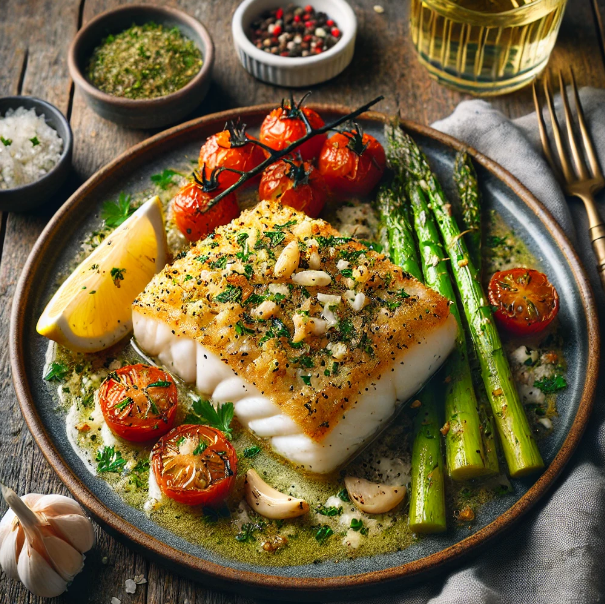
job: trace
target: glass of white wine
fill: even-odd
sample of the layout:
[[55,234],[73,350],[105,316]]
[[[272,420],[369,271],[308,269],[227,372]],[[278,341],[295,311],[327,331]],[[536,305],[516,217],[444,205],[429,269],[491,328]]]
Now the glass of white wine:
[[507,93],[527,85],[545,68],[556,40],[567,0],[411,0],[411,26],[412,38],[421,62],[438,81],[453,88],[480,96],[487,96]]

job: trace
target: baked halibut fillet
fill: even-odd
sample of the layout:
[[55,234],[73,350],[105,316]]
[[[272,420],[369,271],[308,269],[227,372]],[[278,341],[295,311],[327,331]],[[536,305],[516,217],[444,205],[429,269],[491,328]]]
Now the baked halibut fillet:
[[275,452],[311,472],[326,473],[336,469],[387,424],[399,405],[417,392],[453,349],[457,328],[446,299],[405,273],[384,256],[349,238],[342,237],[329,224],[277,203],[262,202],[191,248],[155,277],[133,304],[134,335],[140,347],[216,403],[233,402],[238,421],[258,436],[269,440]]

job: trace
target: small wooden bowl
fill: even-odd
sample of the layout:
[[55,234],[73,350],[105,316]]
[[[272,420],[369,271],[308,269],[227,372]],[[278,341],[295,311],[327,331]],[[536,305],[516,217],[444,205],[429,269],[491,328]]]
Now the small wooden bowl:
[[4,116],[7,110],[22,107],[28,110],[34,108],[37,116],[43,116],[47,124],[54,129],[63,141],[63,149],[56,165],[46,174],[36,181],[31,183],[8,189],[0,189],[0,211],[13,211],[17,212],[28,211],[38,207],[50,199],[65,182],[71,169],[72,161],[73,135],[68,121],[58,108],[46,101],[37,98],[25,96],[0,97],[0,116]]
[[[206,28],[194,18],[176,9],[151,5],[130,5],[107,11],[96,17],[80,30],[70,47],[68,55],[68,65],[71,76],[88,103],[96,113],[108,120],[130,128],[159,128],[182,121],[186,117],[202,102],[209,88],[214,60],[214,45]],[[202,53],[203,64],[200,70],[192,80],[181,89],[168,95],[152,99],[130,99],[116,96],[103,92],[94,86],[86,77],[87,66],[93,51],[107,35],[120,33],[135,24],[142,25],[151,21],[170,27],[177,27],[183,35],[192,40]]]

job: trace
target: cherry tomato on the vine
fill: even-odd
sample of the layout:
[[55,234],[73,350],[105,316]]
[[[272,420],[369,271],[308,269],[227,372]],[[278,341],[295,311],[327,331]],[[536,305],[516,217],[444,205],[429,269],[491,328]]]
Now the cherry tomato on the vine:
[[311,217],[317,217],[321,211],[329,194],[324,178],[310,162],[304,162],[299,159],[286,158],[271,165],[263,172],[259,189],[259,200],[269,200],[280,201],[282,204],[304,212]]
[[[315,129],[320,128],[326,124],[318,113],[311,109],[301,106],[304,99],[297,105],[292,98],[283,100],[281,107],[272,110],[262,123],[260,134],[260,141],[269,147],[276,150],[282,150],[290,144],[306,135],[307,129],[302,117],[303,113],[309,124]],[[326,133],[316,135],[295,149],[305,161],[318,157],[326,137]]]
[[223,502],[233,488],[237,471],[237,456],[234,448],[221,431],[205,425],[184,424],[174,429],[156,443],[152,451],[152,468],[159,487],[166,496],[180,503],[192,505],[216,506]]
[[98,392],[99,403],[105,420],[112,432],[125,439],[134,442],[141,442],[160,437],[171,429],[175,419],[178,399],[176,386],[171,376],[158,368],[141,364],[125,366],[110,373],[101,385]]
[[206,236],[220,226],[227,224],[238,216],[240,212],[236,197],[234,193],[229,194],[214,205],[209,207],[215,197],[221,192],[217,189],[208,192],[202,183],[195,181],[187,184],[182,188],[172,201],[172,208],[175,223],[183,235],[190,241],[196,241]]
[[[208,138],[206,142],[201,148],[199,158],[199,165],[206,178],[210,179],[214,170],[218,168],[228,168],[246,172],[252,170],[266,159],[266,152],[259,146],[252,142],[253,138],[245,133],[243,128],[239,129],[233,124],[228,124],[226,129]],[[237,173],[227,170],[223,170],[217,176],[219,189],[223,190],[235,184],[240,177]]]
[[488,288],[489,299],[494,309],[494,315],[500,325],[513,334],[522,335],[534,334],[543,330],[553,321],[559,311],[559,297],[555,288],[549,281],[546,275],[536,270],[523,268],[515,268],[497,272],[491,278]]
[[386,159],[385,152],[381,144],[372,136],[362,132],[356,123],[353,128],[335,134],[324,143],[318,161],[318,168],[324,177],[331,190],[339,197],[348,197],[352,195],[364,196],[369,194],[382,177],[386,166]]

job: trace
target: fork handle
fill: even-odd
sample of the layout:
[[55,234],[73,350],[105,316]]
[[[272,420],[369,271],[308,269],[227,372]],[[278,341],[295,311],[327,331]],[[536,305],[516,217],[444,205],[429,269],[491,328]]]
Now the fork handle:
[[589,231],[593,248],[597,262],[597,268],[601,281],[604,292],[605,290],[605,223],[601,222],[602,223],[590,227]]

